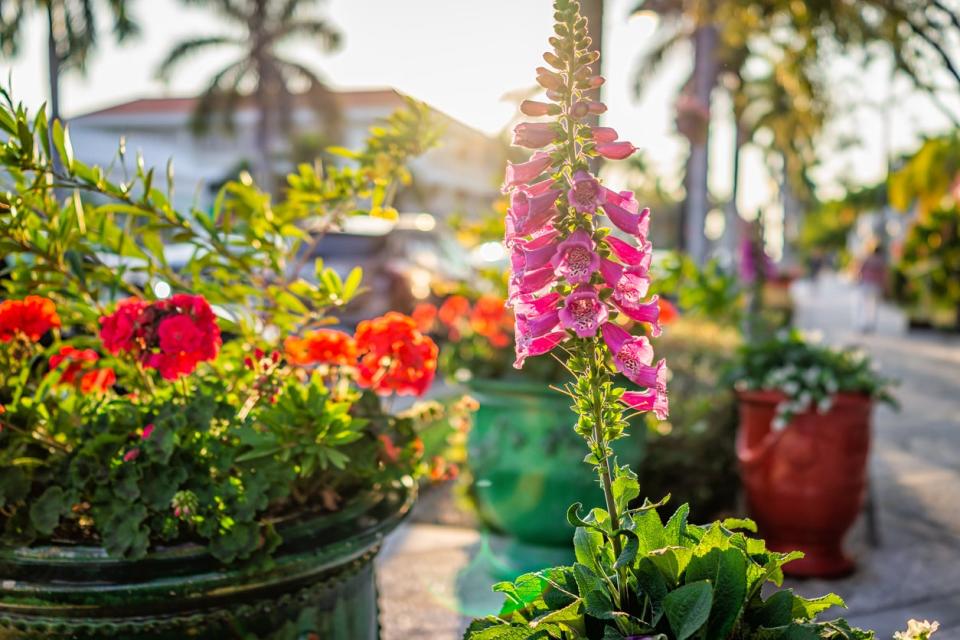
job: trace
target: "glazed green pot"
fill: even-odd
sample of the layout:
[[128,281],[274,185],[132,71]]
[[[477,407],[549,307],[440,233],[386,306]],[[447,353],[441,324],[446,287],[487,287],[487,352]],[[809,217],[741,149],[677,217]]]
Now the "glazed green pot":
[[268,562],[224,565],[206,553],[202,546],[186,545],[156,550],[143,559],[134,561],[110,559],[100,547],[54,546],[0,549],[0,639],[53,638],[182,640],[187,637],[203,640],[259,639],[276,640],[376,640],[379,636],[378,606],[373,560],[384,538],[409,511],[416,493],[412,482],[408,488],[360,495],[335,514],[305,515],[280,523],[278,529],[283,541]]
[[[469,384],[480,405],[468,442],[468,460],[474,479],[474,493],[480,518],[489,526],[528,544],[570,547],[574,529],[566,522],[566,513],[571,503],[580,502],[587,508],[603,506],[603,494],[592,468],[581,461],[587,453],[583,439],[574,432],[575,417],[570,408],[570,399],[542,384],[510,381],[474,380]],[[637,470],[643,456],[642,440],[633,435],[614,443],[618,462]]]

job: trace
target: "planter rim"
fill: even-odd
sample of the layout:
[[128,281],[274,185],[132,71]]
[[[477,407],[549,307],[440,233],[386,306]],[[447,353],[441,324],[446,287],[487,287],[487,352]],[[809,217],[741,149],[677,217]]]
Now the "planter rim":
[[[786,399],[786,395],[782,391],[771,389],[759,389],[757,390],[736,390],[735,392],[739,401],[748,403],[761,404],[777,404]],[[873,398],[866,393],[844,392],[834,394],[834,405],[841,404],[868,404],[873,402]]]
[[[358,492],[340,511],[324,513],[311,506],[274,522],[282,541],[276,552],[281,554],[285,548],[294,547],[305,538],[315,537],[318,530],[333,530],[336,534],[322,546],[335,546],[353,537],[378,539],[391,530],[409,513],[417,494],[416,484],[412,479],[401,487]],[[57,564],[66,569],[88,570],[96,567],[120,569],[155,563],[218,562],[210,553],[207,546],[192,541],[154,549],[142,558],[133,560],[113,557],[101,546],[66,542],[61,544],[43,544],[23,546],[0,546],[0,567]],[[221,568],[228,571],[243,565],[243,560],[225,564],[220,563]],[[361,518],[366,520],[363,527],[353,522]]]

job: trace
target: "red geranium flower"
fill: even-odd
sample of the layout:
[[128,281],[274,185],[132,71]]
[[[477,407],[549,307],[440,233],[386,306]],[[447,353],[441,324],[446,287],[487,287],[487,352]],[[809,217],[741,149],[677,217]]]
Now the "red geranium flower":
[[50,357],[49,362],[49,366],[52,371],[65,361],[69,362],[59,379],[63,383],[72,384],[75,380],[78,374],[88,367],[90,363],[96,362],[99,358],[97,352],[91,349],[86,349],[80,350],[68,345],[61,347],[57,354]]
[[358,381],[361,386],[374,389],[377,393],[386,394],[393,392],[403,395],[409,394],[422,395],[429,387],[436,373],[438,349],[433,341],[418,330],[414,319],[396,312],[390,312],[381,317],[360,322],[355,337],[360,356],[358,367]]
[[101,319],[101,338],[106,349],[112,353],[126,352],[134,354],[144,366],[158,370],[164,379],[173,380],[193,372],[199,363],[215,359],[222,342],[215,315],[206,300],[201,296],[178,294],[169,299],[150,303],[137,299],[122,301],[114,313]]
[[355,341],[352,337],[341,331],[330,329],[318,329],[305,334],[303,338],[291,336],[284,340],[284,350],[289,363],[300,365],[320,364],[341,365],[351,365],[355,363],[357,358],[357,350]]
[[144,313],[149,305],[144,301],[137,298],[129,298],[118,303],[116,310],[113,314],[100,318],[100,336],[105,349],[114,355],[122,351],[130,352],[138,347],[137,341],[138,333],[142,328],[141,324],[144,319]]
[[0,303],[0,342],[9,342],[17,335],[22,335],[31,341],[36,342],[45,334],[52,329],[61,327],[61,320],[57,313],[55,303],[51,300],[38,296],[27,296],[21,300],[7,300]]
[[94,393],[104,393],[116,383],[116,374],[112,368],[104,368],[102,369],[95,369],[84,374],[80,380],[80,391],[85,394]]

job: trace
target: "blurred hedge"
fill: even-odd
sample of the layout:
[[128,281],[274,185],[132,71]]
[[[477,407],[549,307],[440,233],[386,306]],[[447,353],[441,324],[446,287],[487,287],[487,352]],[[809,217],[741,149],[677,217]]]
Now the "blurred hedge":
[[665,357],[672,372],[669,387],[671,406],[670,419],[664,423],[651,422],[650,427],[655,432],[648,437],[646,457],[641,470],[641,487],[644,495],[655,500],[670,492],[672,505],[688,502],[699,520],[708,520],[714,515],[734,508],[739,485],[734,447],[738,411],[732,389],[725,385],[723,377],[740,341],[738,331],[706,320],[681,317],[672,322],[655,344],[658,357]]

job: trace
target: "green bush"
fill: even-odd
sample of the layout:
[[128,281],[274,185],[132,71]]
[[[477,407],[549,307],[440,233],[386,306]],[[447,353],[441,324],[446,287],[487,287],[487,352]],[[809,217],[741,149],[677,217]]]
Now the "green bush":
[[658,350],[670,364],[671,414],[668,421],[650,421],[651,430],[659,434],[648,438],[647,453],[641,472],[641,489],[645,496],[672,495],[675,502],[689,504],[694,512],[706,516],[729,510],[733,507],[739,485],[734,447],[737,418],[736,403],[732,391],[723,381],[724,371],[732,361],[739,342],[738,332],[709,321],[681,317],[671,323],[657,343]]

